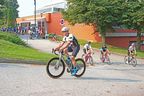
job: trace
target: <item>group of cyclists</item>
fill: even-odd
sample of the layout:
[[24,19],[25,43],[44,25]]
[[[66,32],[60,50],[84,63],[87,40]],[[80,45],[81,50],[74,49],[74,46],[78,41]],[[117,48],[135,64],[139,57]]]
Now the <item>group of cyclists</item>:
[[[77,55],[80,49],[80,45],[77,39],[74,35],[69,32],[69,28],[67,27],[63,27],[61,30],[64,36],[62,42],[63,43],[60,43],[55,49],[54,47],[54,51],[58,51],[60,52],[64,51],[62,52],[68,57],[66,58],[70,58],[72,62],[73,66],[71,74],[73,75],[71,76],[75,76],[76,72],[77,74],[78,68],[76,67],[76,63],[75,58]],[[93,50],[91,46],[91,42],[89,41],[84,45],[83,50],[83,51],[86,57],[87,54],[92,54],[93,52]],[[108,46],[104,45],[100,48],[100,51],[103,58],[103,56],[107,56],[111,53],[110,52],[107,47]],[[134,53],[135,55],[136,53],[136,51],[135,44],[133,43],[129,46],[128,51],[128,55],[130,55]],[[72,52],[72,56],[70,57],[68,53],[68,52]]]

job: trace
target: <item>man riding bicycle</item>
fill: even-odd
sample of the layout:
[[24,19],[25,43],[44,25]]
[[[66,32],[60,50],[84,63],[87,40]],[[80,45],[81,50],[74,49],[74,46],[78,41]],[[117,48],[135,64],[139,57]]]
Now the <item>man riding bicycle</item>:
[[62,43],[53,50],[57,51],[55,50],[62,52],[63,51],[67,56],[69,59],[69,55],[68,52],[72,52],[72,54],[71,58],[70,58],[74,67],[71,72],[72,72],[73,77],[76,73],[77,73],[78,69],[76,66],[76,63],[75,58],[77,55],[80,49],[80,46],[77,40],[74,35],[70,34],[69,32],[69,28],[68,27],[64,27],[60,30],[62,31],[64,35]]
[[103,45],[101,49],[100,50],[103,58],[105,55],[105,57],[109,56],[107,55],[110,54],[110,53],[106,45]]
[[91,45],[91,41],[88,41],[84,46],[83,51],[85,55],[85,56],[89,54],[93,53],[93,51]]
[[[133,43],[129,46],[128,51],[128,57],[132,57],[137,54],[136,53],[135,43]],[[130,59],[131,58],[128,58],[128,63]]]

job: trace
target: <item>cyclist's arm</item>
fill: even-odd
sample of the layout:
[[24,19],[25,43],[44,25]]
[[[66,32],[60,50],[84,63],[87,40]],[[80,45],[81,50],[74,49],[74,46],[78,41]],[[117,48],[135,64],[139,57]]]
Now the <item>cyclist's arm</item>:
[[58,45],[54,50],[58,50],[66,43],[64,41]]
[[61,50],[62,50],[68,47],[71,42],[72,41],[67,41],[67,43],[66,41],[60,49]]
[[137,54],[136,49],[135,47],[134,49],[134,54],[136,55]]
[[107,53],[110,54],[110,52],[107,48]]

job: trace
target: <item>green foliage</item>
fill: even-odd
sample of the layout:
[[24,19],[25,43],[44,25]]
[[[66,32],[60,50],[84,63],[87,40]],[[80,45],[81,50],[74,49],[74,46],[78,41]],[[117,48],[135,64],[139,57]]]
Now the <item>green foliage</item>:
[[[140,43],[140,35],[143,30],[144,32],[144,6],[144,1],[142,0],[67,0],[68,2],[68,8],[62,12],[64,16],[64,18],[70,22],[72,24],[80,23],[91,24],[98,29],[94,31],[96,32],[97,30],[101,34],[103,42],[105,43],[105,38],[104,40],[107,30],[110,28],[112,28],[112,24],[116,24],[123,25],[130,29],[133,29],[138,30],[138,40]],[[138,43],[139,45],[141,44],[139,43]]]
[[21,40],[17,35],[13,33],[1,32],[0,33],[0,39],[8,41],[16,44],[19,45],[27,46],[26,43]]
[[19,6],[17,2],[17,0],[3,0],[3,4],[1,10],[0,11],[1,15],[0,13],[0,20],[3,22],[1,23],[0,24],[7,27],[9,26],[14,27],[16,23],[15,21],[18,16],[18,10],[17,9]]
[[121,16],[123,9],[120,5],[122,4],[122,1],[120,0],[67,0],[68,2],[68,9],[64,11],[63,12],[64,18],[70,22],[72,24],[80,23],[91,24],[98,29],[94,31],[96,32],[98,31],[102,35],[103,41],[105,44],[105,40],[104,40],[108,26],[113,24],[113,22],[121,22],[120,16]]

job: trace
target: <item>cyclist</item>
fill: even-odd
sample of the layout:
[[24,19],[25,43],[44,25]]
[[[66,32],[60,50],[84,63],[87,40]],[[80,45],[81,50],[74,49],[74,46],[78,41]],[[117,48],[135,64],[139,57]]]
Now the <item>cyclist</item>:
[[103,58],[104,56],[107,57],[109,55],[107,54],[111,54],[110,53],[106,45],[103,45],[100,50]]
[[72,52],[72,54],[71,58],[70,58],[74,67],[71,72],[73,76],[77,73],[78,69],[76,66],[76,63],[75,58],[77,55],[80,49],[80,46],[77,40],[74,35],[70,34],[69,32],[69,28],[68,27],[64,27],[60,30],[62,31],[64,35],[62,43],[54,49],[56,51],[57,50],[61,52],[63,51],[67,56],[68,58],[69,56],[68,52]]
[[129,56],[130,57],[132,57],[137,54],[136,53],[135,43],[133,43],[129,46],[128,50],[128,63],[130,60]]
[[83,51],[84,53],[84,57],[88,55],[89,54],[93,53],[93,51],[91,45],[91,41],[88,41],[84,46]]

